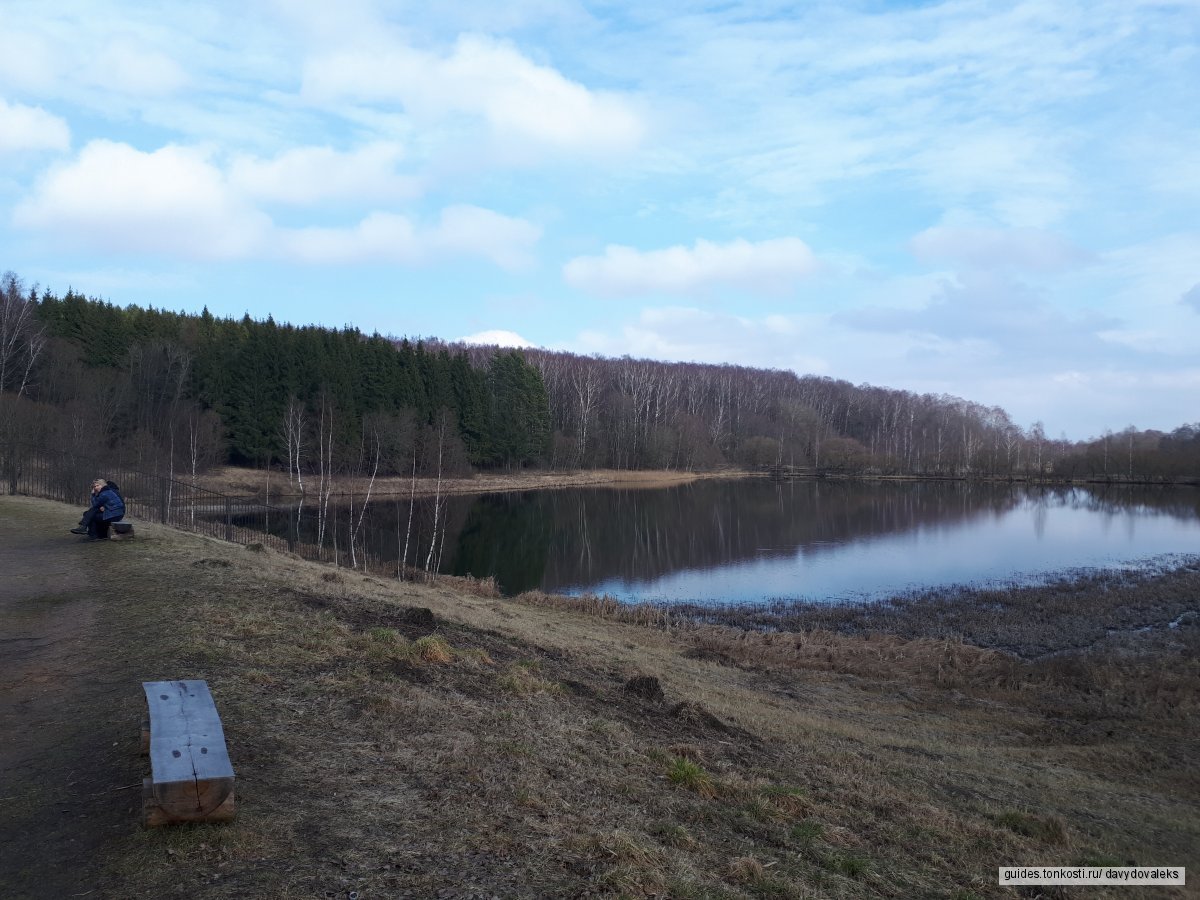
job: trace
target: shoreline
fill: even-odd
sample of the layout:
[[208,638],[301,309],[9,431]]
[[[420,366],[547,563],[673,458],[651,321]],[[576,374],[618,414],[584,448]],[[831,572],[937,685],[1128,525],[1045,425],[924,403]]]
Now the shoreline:
[[[1170,480],[1134,479],[1118,476],[1041,477],[980,474],[976,475],[851,473],[804,473],[778,476],[768,471],[727,468],[709,471],[588,469],[573,471],[524,470],[515,472],[478,472],[470,475],[443,478],[439,489],[436,477],[418,477],[415,481],[402,475],[375,478],[372,497],[454,495],[517,492],[579,488],[638,489],[659,489],[712,480],[768,479],[778,481],[802,481],[928,483],[956,482],[1018,485],[1032,487],[1133,487],[1200,488],[1200,479],[1188,478]],[[223,466],[197,478],[200,488],[262,501],[297,500],[304,495],[281,471]],[[362,496],[370,479],[339,477],[334,496],[353,494]],[[315,496],[315,475],[306,479],[308,497]]]
[[[678,486],[704,480],[765,477],[760,473],[729,469],[704,472],[645,470],[603,470],[555,471],[528,471],[504,473],[478,473],[465,477],[443,478],[439,489],[436,478],[417,477],[414,491],[412,478],[393,476],[377,478],[372,489],[372,497],[410,496],[427,497],[439,493],[447,495],[518,492],[575,488],[654,489]],[[302,495],[282,472],[247,469],[227,465],[198,478],[198,485],[204,489],[264,499],[299,499]],[[363,478],[340,478],[335,495],[363,494],[369,479]],[[310,476],[308,484],[315,485],[315,480]],[[314,490],[308,490],[308,496],[315,496]]]
[[682,604],[663,606],[664,611],[704,624],[763,632],[795,633],[822,630],[859,637],[884,634],[909,639],[956,640],[1032,662],[1059,656],[1140,644],[1168,632],[1200,628],[1200,554],[1173,558],[1139,569],[1098,569],[1061,572],[1040,584],[996,586],[954,585],[905,593],[875,601],[828,604],[812,601],[773,600],[755,606]]

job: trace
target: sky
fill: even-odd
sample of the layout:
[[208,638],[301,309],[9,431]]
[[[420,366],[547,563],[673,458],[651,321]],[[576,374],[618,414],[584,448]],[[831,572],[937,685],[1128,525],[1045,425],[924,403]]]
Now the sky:
[[538,346],[578,353],[760,366],[1002,405],[1019,424],[1077,440],[1130,426],[1168,430],[1200,416],[1200,1],[1132,0],[1013,2],[746,2],[646,4],[560,0],[457,0],[453,3],[296,0],[207,3],[9,0],[0,3],[0,267],[61,295],[69,288],[119,304],[359,328],[368,333]]

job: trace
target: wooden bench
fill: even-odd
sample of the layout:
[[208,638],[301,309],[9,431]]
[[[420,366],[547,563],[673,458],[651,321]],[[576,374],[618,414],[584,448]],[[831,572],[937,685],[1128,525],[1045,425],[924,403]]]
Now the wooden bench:
[[123,540],[132,539],[135,535],[133,522],[113,522],[110,527],[111,531],[110,538],[116,540]]
[[146,828],[175,823],[229,821],[235,814],[234,774],[228,755],[220,720],[206,682],[201,680],[143,682],[150,718],[143,725],[143,752],[150,756],[152,775],[143,781],[143,822]]

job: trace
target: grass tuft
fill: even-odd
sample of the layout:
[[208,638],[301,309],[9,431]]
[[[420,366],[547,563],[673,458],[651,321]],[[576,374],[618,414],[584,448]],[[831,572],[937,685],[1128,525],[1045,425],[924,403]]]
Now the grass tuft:
[[729,864],[728,875],[731,880],[741,883],[753,883],[761,881],[764,877],[765,871],[763,864],[752,857],[744,856],[735,859]]
[[682,757],[672,757],[667,772],[667,778],[672,784],[692,791],[704,797],[714,797],[717,793],[717,788],[711,776],[703,767],[689,759]]
[[698,842],[686,826],[680,824],[667,822],[661,822],[651,826],[649,833],[659,839],[661,843],[677,849],[690,850],[694,849],[698,846]]
[[805,820],[794,825],[789,831],[789,838],[803,848],[809,848],[823,835],[824,827],[821,823],[811,820]]
[[427,635],[413,642],[412,648],[415,655],[423,662],[434,664],[444,664],[452,662],[454,657],[453,650],[444,638],[438,635]]

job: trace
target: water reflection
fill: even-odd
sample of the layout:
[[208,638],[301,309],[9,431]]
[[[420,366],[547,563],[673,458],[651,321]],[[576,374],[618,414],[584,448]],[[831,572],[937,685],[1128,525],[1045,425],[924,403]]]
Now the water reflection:
[[[1165,554],[1200,552],[1200,492],[1194,489],[1117,486],[1095,488],[964,483],[773,482],[746,480],[701,482],[663,490],[588,489],[451,497],[444,517],[449,526],[441,552],[443,572],[495,577],[507,595],[538,588],[555,592],[603,591],[625,599],[755,602],[771,598],[860,599],[940,584],[1028,579],[1070,568],[1119,564]],[[372,555],[395,561],[408,514],[407,498],[379,503],[369,511]],[[430,501],[418,501],[414,528],[415,558],[425,559],[432,519]]]
[[660,491],[581,490],[479,497],[470,508],[449,569],[458,574],[494,574],[507,594],[535,588],[560,592],[602,591],[629,599],[754,601],[770,597],[861,598],[935,584],[1036,578],[1037,574],[1084,566],[1099,566],[1200,549],[1200,519],[1194,490],[1117,487],[1098,489],[960,483],[760,482],[704,482]]

